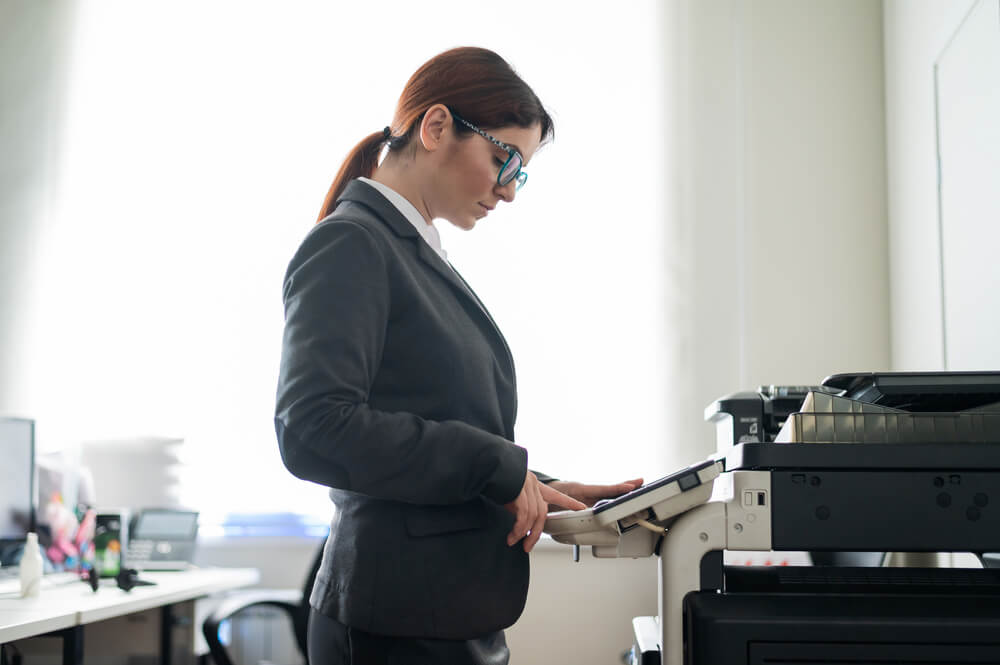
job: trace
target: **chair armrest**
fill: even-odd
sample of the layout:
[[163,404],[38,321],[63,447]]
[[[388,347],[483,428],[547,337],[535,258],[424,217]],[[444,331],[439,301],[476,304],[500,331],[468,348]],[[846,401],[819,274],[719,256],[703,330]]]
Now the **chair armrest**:
[[301,590],[296,589],[250,589],[227,595],[215,608],[207,618],[205,622],[212,621],[220,623],[243,609],[256,605],[271,605],[287,611],[297,610],[303,602]]
[[220,624],[242,610],[256,606],[271,606],[284,611],[294,623],[295,613],[301,610],[303,601],[302,592],[296,589],[252,589],[234,593],[225,597],[205,619],[202,625],[202,631],[209,648],[212,659],[218,665],[233,665],[218,637]]

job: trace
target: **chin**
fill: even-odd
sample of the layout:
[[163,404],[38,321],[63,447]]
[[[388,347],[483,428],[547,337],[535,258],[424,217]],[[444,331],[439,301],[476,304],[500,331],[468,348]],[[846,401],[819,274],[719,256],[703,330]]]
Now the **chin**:
[[447,220],[454,226],[465,231],[472,230],[475,226],[478,220],[477,218],[472,217],[463,219],[461,218]]

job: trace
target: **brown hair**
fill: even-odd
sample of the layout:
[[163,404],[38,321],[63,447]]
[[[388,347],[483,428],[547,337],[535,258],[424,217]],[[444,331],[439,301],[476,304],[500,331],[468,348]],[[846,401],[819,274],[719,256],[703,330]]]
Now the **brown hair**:
[[[493,51],[474,47],[459,47],[439,54],[420,67],[409,79],[399,99],[388,137],[380,130],[366,137],[351,150],[337,174],[328,192],[318,219],[322,220],[334,210],[338,198],[350,180],[362,176],[370,177],[374,171],[383,144],[391,151],[401,150],[409,145],[427,109],[440,102],[471,123],[485,129],[509,126],[529,127],[540,124],[542,141],[551,140],[554,134],[552,119],[535,94],[506,61]],[[456,122],[453,129],[460,135],[471,133],[470,129]]]

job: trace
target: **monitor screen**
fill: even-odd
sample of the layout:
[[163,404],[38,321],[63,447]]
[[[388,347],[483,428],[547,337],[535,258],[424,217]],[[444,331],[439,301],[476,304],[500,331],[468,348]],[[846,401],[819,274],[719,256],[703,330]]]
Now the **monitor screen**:
[[131,537],[137,539],[184,540],[196,537],[197,529],[198,513],[193,511],[146,509],[139,515]]
[[34,464],[34,421],[27,419],[0,417],[0,460],[2,460],[3,476],[0,485],[0,541],[24,541],[26,532],[34,530],[35,505]]

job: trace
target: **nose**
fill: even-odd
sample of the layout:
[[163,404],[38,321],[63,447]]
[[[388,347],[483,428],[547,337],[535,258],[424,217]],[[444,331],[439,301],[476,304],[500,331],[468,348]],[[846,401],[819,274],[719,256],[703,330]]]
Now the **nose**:
[[516,195],[517,181],[514,179],[506,185],[502,186],[498,184],[495,186],[495,190],[498,197],[508,203],[510,203],[514,201]]

